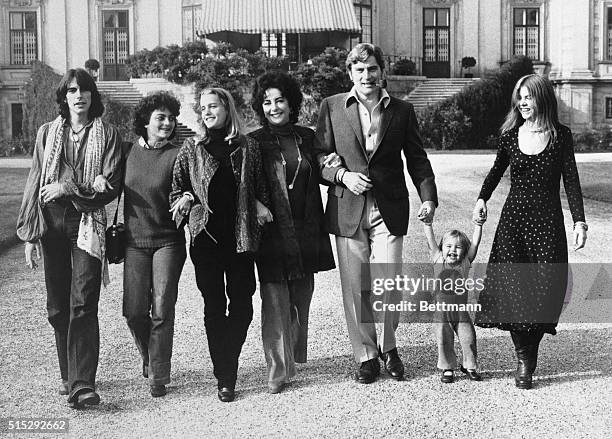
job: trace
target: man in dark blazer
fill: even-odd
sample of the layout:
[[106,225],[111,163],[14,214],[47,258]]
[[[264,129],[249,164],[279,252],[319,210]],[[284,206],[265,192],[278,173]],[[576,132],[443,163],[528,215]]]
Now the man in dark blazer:
[[[384,63],[381,48],[363,42],[351,50],[346,61],[347,71],[354,84],[350,92],[338,94],[327,98],[322,102],[317,126],[318,154],[322,178],[330,183],[326,212],[326,222],[329,232],[336,235],[336,240],[345,312],[349,335],[356,360],[359,364],[356,374],[357,382],[372,383],[380,372],[379,356],[383,361],[387,371],[394,379],[401,380],[404,374],[404,368],[396,347],[395,333],[399,320],[398,312],[384,312],[378,318],[381,335],[377,337],[374,315],[370,302],[371,291],[361,285],[362,264],[398,264],[402,262],[403,236],[407,233],[409,214],[409,198],[401,152],[405,156],[407,170],[422,201],[418,217],[428,222],[432,220],[437,204],[437,194],[433,171],[423,147],[413,106],[409,103],[390,96],[382,86]],[[386,295],[385,302],[394,301]]]

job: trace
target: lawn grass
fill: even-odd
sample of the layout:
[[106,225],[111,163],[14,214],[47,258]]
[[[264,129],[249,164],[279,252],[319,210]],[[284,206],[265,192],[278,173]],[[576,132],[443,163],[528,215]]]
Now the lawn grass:
[[577,163],[580,178],[583,196],[593,200],[612,203],[612,163]]
[[12,245],[16,240],[16,222],[21,202],[23,192],[29,171],[29,169],[21,169],[5,168],[0,170],[0,252],[7,245]]

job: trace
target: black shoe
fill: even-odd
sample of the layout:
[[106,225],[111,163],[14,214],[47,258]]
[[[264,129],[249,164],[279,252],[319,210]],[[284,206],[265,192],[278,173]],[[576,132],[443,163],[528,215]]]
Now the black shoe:
[[164,385],[150,385],[150,392],[152,397],[161,397],[166,395],[167,393],[166,386]]
[[402,380],[404,376],[404,367],[398,353],[397,348],[394,348],[389,351],[385,353],[380,353],[380,356],[384,364],[384,368],[391,377],[396,380]]
[[482,381],[482,376],[474,369],[466,369],[462,366],[460,366],[460,371],[466,375],[470,380],[475,381]]
[[218,390],[218,397],[220,401],[225,402],[230,402],[234,401],[235,397],[235,392],[233,388],[227,387],[220,387]]
[[75,395],[69,403],[71,408],[79,409],[83,408],[87,405],[98,405],[100,401],[100,397],[95,391],[88,389],[84,389]]
[[68,381],[63,379],[59,387],[58,392],[61,395],[68,395],[69,393]]
[[149,376],[149,368],[148,364],[143,363],[142,368],[142,374],[144,378],[148,378]]
[[356,380],[360,383],[365,384],[373,383],[380,373],[380,366],[378,358],[374,358],[361,363],[356,373]]
[[454,371],[451,369],[444,369],[442,373],[441,378],[441,382],[444,383],[453,383],[454,381]]

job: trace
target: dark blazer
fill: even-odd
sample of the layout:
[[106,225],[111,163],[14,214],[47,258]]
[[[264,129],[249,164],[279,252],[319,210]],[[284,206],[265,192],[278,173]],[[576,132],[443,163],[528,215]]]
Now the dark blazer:
[[[369,159],[366,151],[358,111],[358,103],[345,92],[327,98],[322,102],[316,132],[318,143],[316,151],[323,179],[333,184],[329,187],[326,214],[326,223],[329,233],[341,236],[349,237],[354,235],[360,222],[365,202],[365,195],[355,195],[342,184],[335,181],[335,176],[338,170],[344,167],[349,171],[362,173],[372,179],[373,193],[384,222],[392,235],[402,236],[407,233],[409,214],[409,197],[405,179],[401,152],[404,152],[408,172],[422,201],[433,201],[437,207],[437,193],[433,171],[423,147],[413,106],[407,102],[391,97],[387,107],[383,108],[378,131],[378,144],[373,155]],[[335,151],[342,159],[343,163],[340,167],[327,168],[321,165],[325,155]]]
[[303,226],[299,231],[295,226],[288,195],[284,168],[283,168],[280,147],[268,129],[262,128],[249,134],[260,144],[264,172],[270,195],[271,206],[274,222],[265,225],[262,241],[256,256],[259,279],[263,282],[278,282],[302,278],[311,273],[333,269],[335,265],[329,236],[325,229],[317,162],[313,155],[314,132],[308,128],[296,125],[292,127],[302,140],[299,146],[303,158],[309,166],[309,175],[305,203],[305,214]]

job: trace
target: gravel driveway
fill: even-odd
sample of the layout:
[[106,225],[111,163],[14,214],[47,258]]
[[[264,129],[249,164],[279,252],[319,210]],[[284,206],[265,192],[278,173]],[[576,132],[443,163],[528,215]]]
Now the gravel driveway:
[[[69,418],[69,438],[303,437],[528,438],[608,438],[612,429],[612,373],[611,350],[612,324],[560,324],[558,335],[544,337],[534,388],[528,391],[516,389],[512,378],[514,359],[511,341],[506,332],[477,329],[480,364],[485,380],[479,383],[460,377],[452,384],[441,384],[436,368],[436,347],[427,324],[403,324],[398,331],[399,350],[407,369],[407,380],[398,383],[384,374],[372,385],[359,385],[353,380],[354,366],[346,330],[337,270],[318,275],[310,322],[309,363],[299,366],[297,379],[279,395],[268,395],[265,379],[265,365],[260,336],[260,300],[256,292],[254,299],[255,314],[241,358],[235,403],[219,403],[204,331],[202,299],[196,287],[192,263],[187,261],[180,284],[177,308],[172,380],[167,397],[154,399],[149,396],[147,383],[140,375],[140,359],[121,314],[122,266],[111,266],[111,287],[102,291],[100,304],[101,354],[97,378],[102,402],[97,408],[74,412],[56,392],[59,376],[52,330],[46,321],[44,283],[41,269],[33,273],[24,269],[21,246],[0,255],[0,319],[2,326],[0,372],[0,412],[2,417]],[[436,214],[438,232],[449,226],[470,230],[470,213],[480,184],[494,156],[431,154],[431,160],[437,175],[441,207]],[[572,262],[612,262],[609,204],[586,201],[586,214],[590,227],[587,248],[570,256]],[[489,205],[490,213],[477,262],[486,262],[507,184],[497,190]],[[426,243],[419,225],[414,220],[405,243],[405,261],[426,261]],[[13,437],[66,437],[66,435],[17,434]],[[600,305],[610,307],[610,300],[603,300]]]

